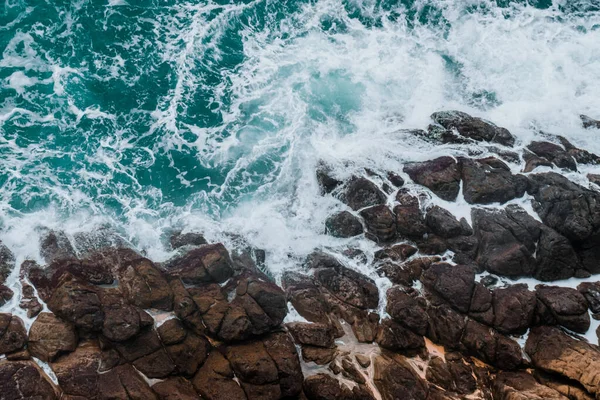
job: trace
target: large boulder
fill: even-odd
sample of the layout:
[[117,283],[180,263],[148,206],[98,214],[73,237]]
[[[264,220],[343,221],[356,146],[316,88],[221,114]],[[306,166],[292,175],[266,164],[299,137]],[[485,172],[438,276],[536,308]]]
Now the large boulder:
[[600,282],[582,282],[577,288],[580,293],[582,293],[585,298],[592,313],[600,313]]
[[220,242],[216,244],[203,245],[191,250],[183,255],[172,260],[167,263],[166,270],[168,275],[179,278],[186,284],[194,285],[211,282],[218,283],[222,283],[234,275],[234,269],[232,261],[228,251]]
[[0,398],[8,400],[55,400],[60,399],[54,386],[50,380],[46,375],[34,362],[28,361],[14,361],[0,360]]
[[22,320],[18,317],[11,314],[4,313],[0,313],[0,354],[4,354],[16,351],[21,349],[27,344],[27,334]]
[[418,198],[401,189],[396,196],[396,200],[399,204],[395,206],[393,211],[396,217],[396,226],[398,234],[401,238],[416,239],[422,239],[424,235],[428,232],[424,215],[421,211]]
[[513,146],[515,142],[515,138],[507,129],[499,127],[491,123],[480,118],[473,117],[463,112],[457,111],[443,111],[432,114],[431,118],[440,125],[449,130],[454,129],[462,136],[478,141],[495,142],[507,146]]
[[573,276],[579,265],[575,252],[568,240],[553,230],[545,226],[536,220],[520,207],[512,205],[503,210],[481,209],[473,209],[472,216],[475,234],[479,243],[476,257],[476,261],[481,267],[490,272],[511,277],[532,276],[544,281],[551,280],[565,279]]
[[559,400],[566,400],[569,398],[564,396],[557,391],[537,382],[533,376],[525,372],[501,372],[496,376],[493,387],[495,398],[506,400],[544,400],[548,399]]
[[459,165],[453,158],[446,156],[429,161],[407,164],[404,168],[404,170],[414,182],[419,184],[428,188],[434,193],[441,198],[448,201],[452,201],[456,199],[460,188],[460,182],[461,178]]
[[422,336],[426,335],[429,324],[426,311],[427,304],[424,298],[418,296],[416,291],[406,289],[401,286],[394,286],[387,291],[387,301],[386,310],[394,321],[405,326],[405,327]]
[[383,319],[379,325],[379,329],[377,334],[376,341],[381,347],[395,352],[399,352],[405,354],[415,355],[422,349],[425,347],[425,342],[422,336],[409,329],[404,325],[402,325],[390,319]]
[[501,332],[509,334],[524,334],[528,328],[532,325],[536,304],[536,296],[534,292],[529,291],[526,284],[517,284],[503,288],[499,288],[493,291],[494,327]]
[[[328,256],[323,253],[317,253],[309,256],[309,263],[314,270],[315,279],[336,297],[343,302],[360,309],[372,309],[377,308],[379,297],[377,286],[373,280],[344,266],[332,256]],[[318,262],[313,261],[318,257]]]
[[148,259],[139,259],[131,262],[120,272],[120,287],[122,288],[124,297],[132,304],[141,308],[153,308],[170,311],[172,308],[173,295],[169,285],[158,268]]
[[359,235],[363,233],[363,227],[360,219],[348,211],[342,211],[328,217],[325,223],[326,227],[326,232],[334,237],[347,238]]
[[536,292],[538,298],[550,312],[557,323],[574,332],[583,333],[587,332],[590,326],[590,317],[588,311],[587,303],[584,296],[576,289],[556,286],[537,285]]
[[208,400],[246,400],[247,396],[242,388],[234,379],[235,376],[230,364],[224,356],[218,351],[212,351],[207,360],[194,377],[192,382],[195,388],[202,397]]
[[525,351],[531,359],[533,366],[542,370],[565,377],[580,383],[589,392],[597,398],[600,396],[600,353],[596,346],[591,345],[584,341],[575,339],[558,328],[546,326],[531,328],[525,347]]
[[287,323],[288,329],[294,338],[296,343],[313,346],[331,348],[334,344],[334,338],[330,326],[325,324],[297,322]]
[[446,302],[459,311],[463,313],[468,313],[475,284],[475,271],[470,266],[456,265],[452,265],[445,263],[438,263],[433,265],[423,273],[422,281],[426,288],[438,295]]
[[199,397],[192,384],[186,379],[179,377],[172,377],[161,381],[153,385],[152,389],[156,394],[160,400],[197,400]]
[[43,361],[48,362],[52,361],[56,356],[62,353],[72,352],[76,349],[78,341],[78,337],[73,324],[59,319],[52,313],[41,313],[33,323],[29,332],[29,339],[28,348],[31,355],[38,358]]
[[383,400],[403,399],[424,400],[427,398],[428,389],[425,382],[402,356],[388,356],[380,355],[374,359],[374,371],[373,380]]
[[0,241],[0,284],[4,283],[14,267],[15,267],[15,258],[11,251]]
[[364,220],[367,228],[368,236],[378,242],[388,242],[394,240],[396,236],[396,217],[388,207],[384,205],[378,205],[364,209],[359,213]]
[[521,175],[513,175],[508,166],[503,162],[493,157],[476,160],[461,158],[461,165],[463,184],[463,192],[465,200],[469,203],[483,204],[500,203],[504,203],[515,198],[519,198],[523,196],[527,188],[528,183],[527,178]]
[[101,331],[105,317],[99,295],[99,289],[95,287],[76,280],[67,280],[57,287],[50,298],[47,304],[48,308],[59,317],[74,324],[77,327],[89,331]]
[[530,175],[532,184],[529,191],[534,197],[533,207],[545,224],[571,241],[584,267],[592,273],[600,272],[600,194],[575,184],[562,175],[550,172],[550,173]]
[[559,145],[554,143],[543,141],[534,141],[526,147],[537,156],[549,161],[558,167],[574,171],[578,170],[576,161],[566,150],[566,149]]
[[384,204],[386,200],[386,196],[380,188],[371,181],[363,177],[353,177],[346,183],[344,191],[341,195],[341,200],[355,211],[368,207]]

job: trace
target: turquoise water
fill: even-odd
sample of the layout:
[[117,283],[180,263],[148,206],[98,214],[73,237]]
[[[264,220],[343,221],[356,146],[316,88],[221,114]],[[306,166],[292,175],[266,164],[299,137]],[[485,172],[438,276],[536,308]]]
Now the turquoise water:
[[298,245],[307,249],[320,239],[301,240],[319,232],[326,212],[337,205],[319,198],[312,174],[319,158],[341,166],[342,175],[366,166],[377,169],[397,167],[402,160],[429,156],[432,151],[394,134],[401,128],[426,127],[429,113],[444,108],[457,108],[490,118],[526,139],[532,126],[562,132],[584,143],[590,140],[579,128],[577,117],[582,112],[600,117],[600,4],[595,0],[533,0],[527,1],[443,0],[365,1],[355,0],[269,1],[94,0],[5,0],[0,7],[0,206],[6,241],[22,246],[28,235],[16,235],[17,230],[45,225],[69,227],[68,220],[84,214],[76,225],[101,217],[144,247],[156,246],[163,232],[172,226],[214,229],[221,224],[264,247],[285,245],[284,253]]

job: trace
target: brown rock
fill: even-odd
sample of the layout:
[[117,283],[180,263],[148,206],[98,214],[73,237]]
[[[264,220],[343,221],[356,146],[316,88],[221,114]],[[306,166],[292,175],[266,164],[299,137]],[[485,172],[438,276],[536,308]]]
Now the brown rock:
[[167,272],[171,276],[180,278],[185,284],[198,284],[210,282],[220,283],[224,282],[233,275],[234,271],[232,261],[226,248],[220,243],[215,244],[203,245],[190,251],[183,256],[175,259],[168,263]]
[[135,370],[131,365],[125,364],[114,368],[106,373],[99,375],[98,380],[98,399],[116,399],[139,400],[158,400],[157,396],[147,383]]
[[22,321],[19,317],[4,313],[0,313],[0,354],[13,352],[23,348],[27,342],[27,333]]
[[363,233],[363,227],[359,218],[347,211],[342,211],[328,217],[325,223],[326,227],[326,232],[334,237],[347,238],[359,235]]
[[581,294],[583,294],[585,298],[592,313],[600,313],[600,282],[582,282],[577,288]]
[[197,400],[199,397],[191,383],[185,379],[180,377],[172,377],[159,382],[152,386],[152,390],[157,394],[159,400]]
[[367,237],[378,242],[388,242],[394,240],[396,236],[396,217],[386,205],[381,204],[364,209],[359,213],[364,220],[367,228]]
[[474,160],[462,158],[461,163],[463,183],[463,192],[465,200],[469,203],[481,204],[504,203],[515,198],[519,198],[523,196],[526,190],[528,182],[525,176],[512,174],[508,165],[496,158],[492,157],[482,159]]
[[465,313],[469,311],[472,295],[474,288],[475,271],[471,267],[460,265],[452,265],[444,263],[438,263],[433,265],[423,273],[422,281],[425,286],[440,296],[449,304],[461,312]]
[[528,337],[525,348],[526,353],[530,356],[532,363],[535,367],[551,373],[557,374],[578,382],[589,392],[598,398],[600,391],[600,353],[596,347],[572,337],[555,327],[542,326],[532,328]]
[[426,335],[429,324],[426,311],[426,304],[425,299],[419,298],[417,294],[400,286],[394,286],[387,291],[387,303],[386,310],[395,321],[420,335]]
[[425,343],[423,337],[419,335],[399,324],[389,319],[384,319],[380,323],[376,341],[383,348],[394,351],[405,352],[408,354],[414,354],[424,347]]
[[61,318],[72,323],[77,327],[89,331],[101,331],[104,320],[104,313],[97,289],[77,281],[72,281],[66,281],[57,287],[47,304],[48,308]]
[[286,324],[286,326],[292,335],[297,343],[313,346],[331,348],[334,344],[334,339],[330,327],[326,324],[295,322]]
[[416,373],[404,358],[400,356],[396,356],[392,358],[385,356],[378,356],[374,361],[374,373],[373,380],[379,392],[384,400],[403,399],[425,400],[427,397],[427,387],[425,383]]
[[586,333],[590,326],[590,319],[585,298],[580,292],[572,288],[566,288],[555,286],[537,285],[536,290],[537,296],[549,310],[557,323],[575,332]]
[[75,350],[77,346],[78,340],[77,334],[72,324],[58,319],[54,314],[48,313],[41,313],[34,322],[31,327],[29,333],[29,341],[28,348],[32,355],[43,361],[48,362],[52,361],[58,354],[65,352],[71,352]]
[[558,392],[544,385],[540,384],[529,374],[525,372],[501,372],[496,377],[493,388],[494,394],[498,399],[509,400],[544,400],[549,399],[566,400],[569,399]]
[[140,331],[141,325],[141,310],[126,303],[122,297],[120,292],[109,289],[100,293],[100,298],[103,306],[104,318],[102,332],[104,336],[113,341],[124,341],[134,336]]
[[532,323],[536,304],[536,298],[535,293],[528,290],[526,284],[518,284],[503,288],[497,289],[493,291],[494,326],[499,332],[508,333],[523,334]]
[[406,172],[414,182],[427,187],[434,193],[444,200],[451,201],[455,200],[459,192],[460,176],[459,168],[457,162],[452,157],[441,157],[434,160],[418,163],[409,164],[404,167],[404,172]]
[[425,223],[425,218],[420,209],[419,200],[415,197],[408,193],[408,191],[401,189],[398,193],[396,199],[400,204],[394,207],[393,211],[396,216],[396,224],[398,236],[411,239],[421,239],[429,231]]
[[81,396],[86,399],[91,395],[98,393],[98,373],[100,366],[100,351],[97,342],[81,342],[75,351],[61,356],[50,365],[58,380],[59,384],[65,395],[76,396]]
[[384,204],[386,200],[385,194],[371,181],[362,177],[353,177],[346,185],[345,189],[341,196],[342,201],[355,211],[357,211],[363,208],[381,204]]
[[333,359],[337,352],[337,348],[328,348],[318,347],[306,345],[302,345],[302,359],[306,362],[313,362],[319,365],[326,365],[330,363]]
[[197,372],[192,382],[195,388],[202,397],[208,400],[246,400],[247,398],[244,391],[237,382],[233,380],[234,374],[228,361],[217,351],[212,351],[207,360],[201,368]]
[[326,374],[321,373],[307,377],[304,382],[304,392],[308,400],[348,400],[353,399],[353,395],[350,389],[346,385],[341,385],[339,381],[332,377]]
[[207,244],[206,240],[202,234],[194,232],[186,232],[188,233],[177,232],[170,237],[170,244],[173,249],[177,249],[184,246],[198,246]]
[[139,259],[131,262],[120,272],[120,285],[122,288],[124,297],[132,304],[141,308],[155,308],[170,311],[173,307],[173,294],[167,282],[160,272],[149,259]]
[[298,395],[302,388],[303,376],[296,348],[291,338],[288,334],[281,332],[269,334],[263,341],[265,348],[277,366],[281,393],[283,397],[292,397]]
[[56,393],[54,386],[49,379],[40,369],[35,363],[26,361],[14,361],[0,360],[0,398],[8,400],[55,400],[59,398]]

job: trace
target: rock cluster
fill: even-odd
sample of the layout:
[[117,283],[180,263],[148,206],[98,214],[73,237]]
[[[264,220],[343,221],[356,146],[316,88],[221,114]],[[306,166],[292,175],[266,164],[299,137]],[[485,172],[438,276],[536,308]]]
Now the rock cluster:
[[[41,244],[45,266],[27,260],[18,267],[9,249],[0,244],[0,306],[16,296],[4,282],[16,267],[21,290],[17,303],[33,321],[28,331],[19,316],[0,312],[0,399],[70,399],[264,400],[289,399],[327,400],[416,399],[600,399],[600,350],[577,335],[588,332],[593,318],[600,318],[600,283],[589,277],[600,272],[600,193],[592,186],[584,187],[555,172],[534,171],[540,166],[577,172],[581,164],[597,164],[600,158],[558,136],[530,143],[518,154],[512,149],[517,139],[504,128],[457,111],[435,113],[428,131],[410,131],[423,140],[454,145],[477,143],[496,155],[476,158],[444,156],[423,162],[406,164],[401,171],[339,179],[326,164],[319,164],[316,174],[323,195],[337,198],[341,207],[324,222],[327,235],[370,241],[379,248],[374,254],[364,254],[355,247],[340,253],[318,248],[274,281],[254,263],[264,263],[265,253],[256,249],[231,252],[222,243],[210,243],[199,233],[175,233],[170,240],[175,256],[160,265],[136,252],[122,239],[105,235],[69,237],[61,232],[47,231]],[[446,204],[461,198],[471,207],[470,219],[455,217]],[[574,277],[587,278],[576,289],[551,282]],[[533,287],[508,280],[529,276],[543,282]],[[586,129],[600,127],[587,117],[582,119]],[[285,319],[292,307],[294,318]]]

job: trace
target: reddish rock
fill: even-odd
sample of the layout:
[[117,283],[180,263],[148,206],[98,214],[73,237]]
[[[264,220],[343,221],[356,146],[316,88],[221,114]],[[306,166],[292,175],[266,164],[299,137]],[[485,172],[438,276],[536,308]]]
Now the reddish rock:
[[99,375],[98,380],[98,399],[113,399],[148,400],[158,400],[157,396],[144,379],[135,370],[131,365],[125,364],[114,368],[106,373]]
[[345,190],[340,196],[342,201],[355,211],[361,210],[360,209],[385,203],[386,197],[379,187],[369,180],[362,177],[353,177],[345,186]]
[[29,339],[28,348],[31,354],[43,361],[48,362],[52,361],[56,356],[62,353],[74,351],[77,347],[78,339],[77,334],[72,324],[58,319],[54,314],[48,313],[41,313],[33,323],[29,332]]
[[427,396],[427,387],[425,383],[402,356],[386,357],[388,356],[378,356],[374,361],[374,373],[373,380],[379,392],[384,400],[401,399],[426,400]]
[[228,250],[220,243],[217,244],[203,245],[186,253],[187,254],[170,261],[167,266],[167,273],[171,276],[180,278],[184,283],[195,285],[210,282],[220,283],[224,282],[233,275],[234,271],[233,265]]
[[160,400],[197,400],[199,397],[191,383],[185,379],[180,377],[173,377],[164,380],[153,385],[152,389]]
[[56,400],[59,398],[52,383],[49,379],[40,369],[35,363],[26,361],[14,361],[0,360],[0,398],[8,400]]
[[144,309],[153,308],[170,311],[173,307],[173,294],[167,282],[160,272],[149,259],[138,259],[127,264],[120,272],[120,286],[123,291],[123,295],[131,304]]
[[548,309],[557,323],[575,332],[583,333],[587,332],[590,326],[590,319],[585,298],[580,292],[572,288],[566,288],[555,286],[537,285],[536,292],[538,298]]
[[172,249],[177,249],[184,246],[198,246],[207,244],[206,240],[202,234],[194,232],[186,232],[188,233],[177,232],[170,237],[170,242]]
[[460,265],[452,265],[444,263],[438,263],[433,265],[423,273],[422,283],[445,301],[459,311],[465,313],[469,311],[472,295],[474,288],[475,271],[471,267]]
[[340,384],[340,382],[334,378],[325,374],[321,373],[307,377],[304,382],[304,392],[308,400],[346,400],[344,399],[352,400],[353,396],[352,392],[347,386]]
[[394,207],[393,211],[396,216],[396,224],[398,235],[403,238],[416,239],[421,239],[428,232],[428,228],[425,223],[425,218],[421,211],[418,199],[410,194],[402,188],[398,193],[396,199],[400,204]]
[[441,157],[433,160],[417,163],[409,164],[404,167],[404,172],[406,172],[415,183],[425,186],[442,199],[449,201],[455,200],[458,195],[461,177],[458,164],[452,157]]
[[292,335],[297,343],[314,346],[331,348],[334,344],[334,339],[330,327],[326,324],[295,322],[286,325]]
[[598,398],[600,394],[600,353],[597,347],[572,337],[555,327],[542,326],[531,329],[525,347],[525,352],[530,356],[532,364],[539,369],[565,377],[578,382],[589,392]]
[[217,351],[213,351],[204,364],[197,372],[192,382],[195,388],[202,397],[208,400],[246,400],[247,398],[244,391],[237,382],[233,380],[234,374],[228,361]]
[[81,396],[86,399],[91,395],[98,393],[98,373],[100,366],[100,350],[96,342],[88,341],[79,344],[75,351],[61,356],[53,362],[50,365],[58,380],[60,387],[65,395],[76,396]]
[[523,334],[532,324],[536,303],[536,297],[535,293],[528,290],[527,285],[523,284],[518,284],[503,288],[497,289],[493,291],[494,327],[499,331],[505,333]]
[[376,340],[381,347],[390,350],[400,352],[407,354],[415,354],[426,346],[423,337],[417,334],[403,326],[389,319],[383,319],[380,324]]
[[27,333],[21,319],[11,314],[0,313],[0,354],[10,353],[19,350],[23,348],[27,342]]
[[463,183],[463,192],[465,200],[469,203],[481,204],[504,203],[515,198],[519,198],[523,196],[527,187],[528,181],[525,176],[512,174],[508,165],[494,157],[489,157],[484,159],[474,160],[464,158],[460,159]]
[[426,335],[429,324],[426,311],[426,304],[425,299],[418,297],[416,293],[399,286],[394,286],[387,291],[387,303],[386,310],[395,321],[420,335]]
[[538,383],[533,376],[525,372],[501,372],[496,377],[493,387],[493,391],[496,398],[506,400],[544,400],[548,399],[561,400],[566,400],[569,398],[562,395],[557,391],[546,386]]
[[592,313],[600,313],[600,282],[582,282],[577,288],[580,293],[582,293],[585,298]]
[[67,280],[57,287],[47,304],[48,308],[61,318],[72,323],[77,327],[89,331],[101,331],[104,320],[104,313],[100,299],[98,295],[98,289],[89,285],[84,284],[75,280]]
[[396,236],[396,217],[388,207],[382,204],[363,209],[360,213],[361,216],[364,220],[367,228],[367,237],[378,242],[385,243],[394,240]]

